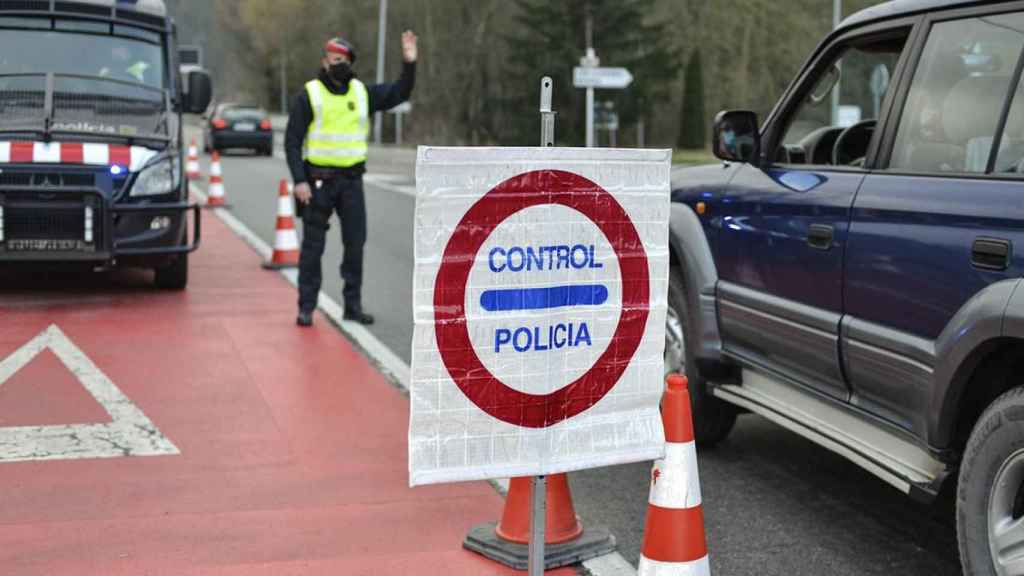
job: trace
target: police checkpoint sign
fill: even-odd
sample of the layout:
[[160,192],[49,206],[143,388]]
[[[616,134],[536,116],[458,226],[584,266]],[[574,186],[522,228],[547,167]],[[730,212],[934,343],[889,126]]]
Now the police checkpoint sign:
[[566,148],[463,148],[419,147],[415,233],[414,314],[409,442],[410,485],[548,474],[660,458],[664,451],[664,436],[658,407],[664,384],[663,350],[669,263],[668,243],[670,150],[641,150]]

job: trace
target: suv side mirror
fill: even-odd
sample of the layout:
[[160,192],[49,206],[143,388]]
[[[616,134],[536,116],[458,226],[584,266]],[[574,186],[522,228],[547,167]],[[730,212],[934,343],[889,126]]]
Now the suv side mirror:
[[751,111],[723,111],[718,114],[714,121],[712,136],[713,150],[716,157],[724,161],[751,162],[755,157],[760,146],[760,138],[757,115]]
[[207,109],[212,98],[212,81],[210,75],[204,71],[195,70],[188,73],[188,92],[185,98],[185,111],[190,113],[201,114]]

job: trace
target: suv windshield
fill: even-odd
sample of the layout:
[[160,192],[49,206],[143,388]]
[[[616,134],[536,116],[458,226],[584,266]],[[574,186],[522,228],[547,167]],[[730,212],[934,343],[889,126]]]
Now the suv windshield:
[[[164,58],[161,45],[119,36],[62,31],[26,29],[5,30],[0,35],[0,131],[33,131],[86,133],[128,137],[167,136],[164,116],[166,106]],[[52,110],[46,110],[47,92],[52,89]],[[47,74],[54,74],[52,88],[48,86]]]

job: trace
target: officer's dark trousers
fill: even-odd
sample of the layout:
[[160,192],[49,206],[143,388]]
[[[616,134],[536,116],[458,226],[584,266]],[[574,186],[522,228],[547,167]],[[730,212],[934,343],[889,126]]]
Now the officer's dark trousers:
[[344,282],[343,295],[346,309],[360,308],[361,304],[361,291],[364,247],[367,236],[367,229],[363,185],[361,177],[352,179],[340,177],[325,181],[318,190],[314,182],[310,182],[313,194],[311,202],[302,211],[304,227],[300,258],[299,283],[299,309],[305,311],[311,311],[315,308],[322,281],[321,258],[325,248],[327,232],[332,211],[337,213],[341,223],[341,231],[344,253],[340,271]]

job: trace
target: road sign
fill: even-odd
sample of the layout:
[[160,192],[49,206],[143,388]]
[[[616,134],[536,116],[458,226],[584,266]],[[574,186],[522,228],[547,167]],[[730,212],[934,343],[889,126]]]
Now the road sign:
[[633,82],[633,76],[626,68],[616,67],[581,67],[574,67],[574,86],[578,88],[613,89],[622,89],[627,87]]
[[667,287],[670,150],[637,150],[530,148],[480,149],[422,147],[417,163],[416,256],[410,443],[410,480],[412,484],[547,474],[649,459],[662,451],[662,431],[657,407],[663,385],[663,353]]
[[0,427],[0,463],[21,461],[108,458],[139,456],[176,455],[180,452],[121,391],[56,325],[50,327],[5,359],[0,360],[0,389],[45,350],[49,349],[102,407],[111,419],[107,422],[36,426]]

